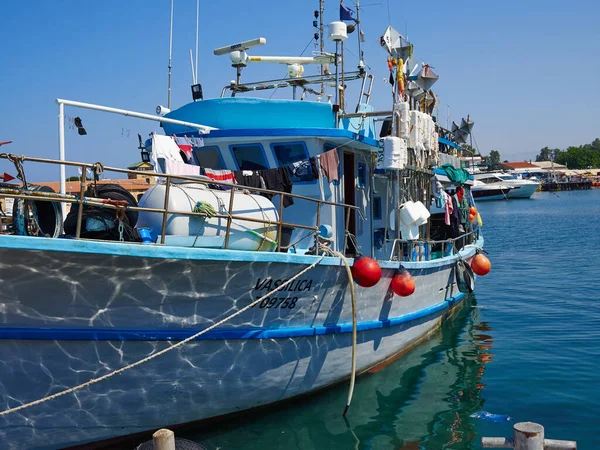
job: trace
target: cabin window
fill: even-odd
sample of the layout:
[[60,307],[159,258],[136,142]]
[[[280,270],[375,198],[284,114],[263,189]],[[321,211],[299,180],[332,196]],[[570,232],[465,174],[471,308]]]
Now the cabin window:
[[360,162],[358,163],[357,178],[357,187],[362,188],[366,187],[367,181],[367,167],[365,163]]
[[293,182],[307,182],[314,181],[314,177],[312,175],[313,168],[309,160],[309,155],[306,146],[303,142],[299,142],[295,143],[286,143],[270,144],[280,167],[289,166],[292,172],[291,178]]
[[234,145],[230,146],[237,164],[239,170],[261,170],[269,168],[262,144],[245,144],[243,145]]
[[194,148],[193,153],[196,159],[198,165],[206,168],[220,170],[226,168],[222,158],[218,146],[207,146],[203,147]]
[[374,197],[373,202],[373,219],[376,220],[381,220],[382,218],[382,206],[381,197]]

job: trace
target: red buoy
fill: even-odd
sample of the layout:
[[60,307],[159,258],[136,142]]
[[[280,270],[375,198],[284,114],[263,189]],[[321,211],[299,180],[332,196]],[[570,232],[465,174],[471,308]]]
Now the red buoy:
[[361,257],[355,260],[351,270],[353,278],[360,287],[371,287],[377,284],[381,277],[381,268],[376,261],[368,257]]
[[486,275],[491,269],[491,263],[487,257],[480,253],[479,253],[471,260],[471,267],[474,273],[480,276]]
[[391,287],[395,294],[405,297],[411,295],[415,290],[415,284],[414,280],[408,271],[403,271],[393,276],[391,284]]

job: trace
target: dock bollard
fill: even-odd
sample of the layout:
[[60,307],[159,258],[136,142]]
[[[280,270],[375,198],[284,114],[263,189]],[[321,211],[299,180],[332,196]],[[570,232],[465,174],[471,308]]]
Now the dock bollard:
[[153,434],[153,446],[154,450],[176,450],[175,443],[175,436],[173,431],[166,429],[160,429]]
[[512,448],[515,450],[576,450],[577,446],[576,441],[568,441],[548,439],[544,439],[544,428],[542,425],[530,422],[520,422],[513,425],[513,438],[482,437],[482,448]]

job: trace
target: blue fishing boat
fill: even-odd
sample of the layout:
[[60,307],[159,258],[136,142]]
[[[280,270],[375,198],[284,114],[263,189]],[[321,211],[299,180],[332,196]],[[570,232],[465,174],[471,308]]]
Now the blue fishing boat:
[[[247,51],[265,41],[261,38],[217,49],[216,54],[230,53],[238,79],[224,88],[222,98],[204,100],[198,83],[192,87],[194,101],[172,111],[160,107],[155,116],[59,99],[59,120],[64,120],[64,106],[94,109],[160,121],[166,135],[155,135],[140,145],[144,159],[153,162],[157,182],[138,200],[113,186],[102,188],[101,177],[110,171],[135,175],[141,173],[94,164],[0,154],[15,164],[24,186],[0,188],[1,196],[15,198],[13,234],[0,234],[0,362],[0,436],[5,448],[55,448],[76,445],[219,417],[292,399],[350,379],[348,397],[340,400],[340,412],[349,413],[355,376],[387,363],[427,337],[474,287],[473,260],[480,256],[483,240],[469,186],[472,180],[435,167],[459,162],[438,150],[438,135],[428,95],[435,74],[425,65],[411,64],[412,45],[390,26],[381,39],[394,63],[391,67],[394,101],[388,111],[377,111],[369,104],[372,80],[361,61],[356,72],[342,73],[339,45],[348,35],[345,22],[332,23],[329,38],[336,43],[336,52],[306,58],[272,57],[288,66],[289,77],[257,83],[242,83],[241,68],[268,57],[248,56]],[[79,195],[49,192],[25,182],[27,161],[79,166],[83,175]],[[287,86],[294,92],[291,100],[253,98],[244,95]],[[355,79],[360,86],[359,103],[350,106],[339,87]],[[336,72],[303,77],[305,64],[334,64]],[[333,82],[336,101],[326,102],[326,91]],[[63,223],[63,205],[72,205]]]

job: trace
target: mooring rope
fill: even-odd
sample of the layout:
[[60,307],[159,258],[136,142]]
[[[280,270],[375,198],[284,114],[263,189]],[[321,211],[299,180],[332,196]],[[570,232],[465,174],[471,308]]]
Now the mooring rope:
[[[288,280],[258,299],[236,312],[203,330],[173,345],[145,358],[97,378],[93,378],[86,382],[76,386],[31,402],[0,412],[0,416],[6,415],[49,401],[92,385],[112,377],[151,360],[177,348],[182,346],[239,315],[269,297],[274,293],[280,290],[319,264],[324,259],[326,255],[322,255],[319,259]],[[353,337],[355,332],[353,328]]]
[[352,311],[352,350],[351,365],[350,384],[346,404],[342,416],[345,416],[349,408],[352,398],[355,384],[356,372],[357,337],[357,329],[356,304],[354,284],[351,269],[346,257],[342,253],[335,251],[324,245],[320,245],[319,248],[323,251],[333,256],[339,257],[344,264],[348,278],[350,287]]

